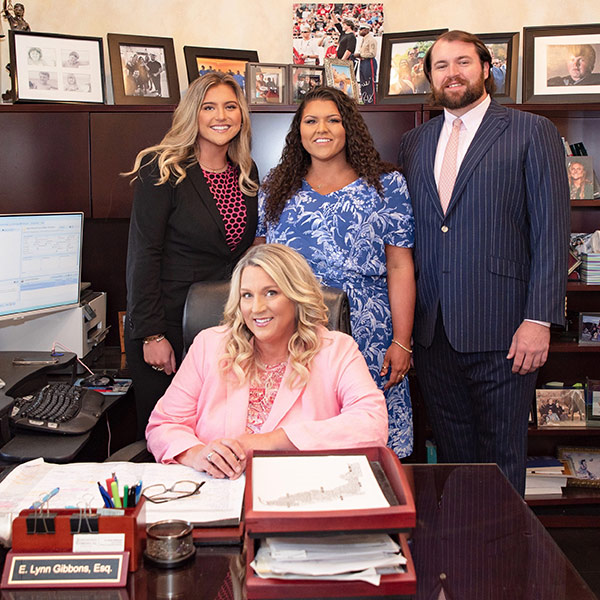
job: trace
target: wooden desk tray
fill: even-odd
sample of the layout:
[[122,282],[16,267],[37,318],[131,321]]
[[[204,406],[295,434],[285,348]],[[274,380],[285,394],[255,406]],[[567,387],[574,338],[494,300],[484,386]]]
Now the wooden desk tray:
[[377,462],[382,468],[391,489],[396,497],[398,504],[383,508],[337,511],[300,511],[296,512],[258,511],[253,510],[252,477],[252,458],[248,464],[245,497],[245,517],[246,531],[250,537],[263,537],[268,534],[273,535],[296,533],[309,534],[323,532],[342,532],[355,531],[396,533],[408,531],[416,525],[416,514],[414,502],[406,474],[395,453],[387,447],[369,447],[371,448],[348,449],[333,451],[293,452],[255,452],[253,456],[280,456],[315,455],[319,456],[336,455],[366,455],[370,462]]
[[403,554],[407,560],[406,572],[400,574],[382,575],[380,585],[376,586],[362,581],[330,581],[263,579],[256,575],[250,564],[253,560],[260,540],[246,538],[247,557],[246,562],[246,587],[248,600],[295,600],[315,598],[331,598],[342,599],[346,598],[354,600],[392,597],[396,600],[411,599],[416,592],[416,572],[405,534],[399,534],[395,539],[400,543]]
[[[49,552],[60,552],[71,553],[73,548],[73,535],[79,525],[79,509],[50,509],[50,516],[47,520],[49,534],[42,520],[45,514],[45,510],[35,523],[35,510],[26,509],[21,511],[18,517],[13,521],[12,534],[12,548],[14,552],[34,552],[38,553]],[[137,570],[142,554],[146,526],[145,515],[145,499],[141,498],[136,507],[123,509],[126,513],[122,516],[102,516],[96,517],[96,509],[91,510],[92,516],[89,520],[94,530],[97,522],[97,532],[101,534],[116,533],[125,533],[125,551],[130,552],[129,571]],[[88,525],[84,516],[81,521],[80,533],[86,533]],[[31,532],[32,523],[34,523],[36,533]],[[73,531],[73,523],[77,523],[75,531]],[[28,524],[30,530],[28,534]]]
[[194,526],[193,533],[192,532],[194,544],[198,546],[211,545],[241,545],[244,532],[244,525],[242,521],[238,526],[218,527],[203,527],[199,525]]

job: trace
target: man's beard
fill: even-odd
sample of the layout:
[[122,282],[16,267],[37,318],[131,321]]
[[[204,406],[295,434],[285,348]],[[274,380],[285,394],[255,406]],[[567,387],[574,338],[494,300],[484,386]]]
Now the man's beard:
[[451,81],[463,84],[466,88],[462,95],[458,96],[455,94],[448,94],[444,86],[448,83],[446,80],[441,87],[437,88],[431,87],[432,104],[439,105],[448,109],[459,109],[464,108],[477,101],[484,95],[485,89],[485,81],[482,70],[481,78],[474,83],[470,83],[459,76],[453,77]]

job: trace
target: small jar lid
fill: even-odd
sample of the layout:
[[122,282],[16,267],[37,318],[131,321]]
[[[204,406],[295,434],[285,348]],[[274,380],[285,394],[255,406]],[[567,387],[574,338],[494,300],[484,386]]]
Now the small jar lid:
[[193,527],[189,522],[181,520],[162,520],[147,526],[146,532],[148,537],[156,539],[168,539],[184,537],[192,532]]

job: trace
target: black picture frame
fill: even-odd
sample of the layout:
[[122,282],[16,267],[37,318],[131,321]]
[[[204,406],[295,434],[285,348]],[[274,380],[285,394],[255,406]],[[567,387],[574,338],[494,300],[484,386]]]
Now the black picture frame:
[[[448,31],[448,29],[429,30],[395,33],[384,33],[382,37],[381,63],[379,76],[378,97],[378,104],[422,104],[428,102],[430,97],[430,87],[422,71],[422,65],[417,62],[411,65],[409,61],[416,59],[421,62],[423,57],[419,58],[419,54],[425,54],[426,50],[435,42],[440,35]],[[409,53],[417,47],[417,56],[409,58]],[[413,67],[417,67],[418,75],[413,77]],[[401,68],[405,71],[405,78],[401,77]],[[407,58],[401,58],[406,54]],[[406,65],[402,64],[406,60]]]
[[[179,101],[180,95],[174,47],[172,38],[107,33],[114,99],[116,105],[176,105]],[[160,63],[160,68],[156,66],[148,67],[149,63]]]
[[9,46],[11,69],[12,94],[14,103],[69,103],[104,104],[106,100],[105,91],[105,76],[102,38],[96,37],[65,35],[50,33],[9,30]]
[[[488,48],[493,54],[493,61],[498,58],[502,59],[501,55],[497,57],[496,47],[501,46],[498,50],[504,53],[505,72],[502,90],[498,85],[498,79],[496,79],[497,89],[493,99],[500,103],[516,103],[518,67],[519,41],[520,32],[511,32],[509,33],[493,33],[477,34],[477,36]],[[492,72],[495,65],[492,63]]]
[[188,83],[190,83],[196,79],[202,74],[200,68],[209,65],[213,68],[206,71],[213,70],[231,70],[236,69],[236,72],[232,74],[245,92],[245,85],[246,65],[250,62],[259,62],[258,52],[254,50],[230,49],[199,47],[184,46],[184,52]]
[[[289,65],[288,73],[289,77],[288,87],[289,91],[289,99],[291,104],[297,104],[301,102],[306,93],[315,87],[321,86],[325,84],[325,78],[324,67],[309,65]],[[305,78],[304,83],[300,79],[301,77]],[[308,76],[308,81],[305,80]]]
[[591,72],[590,84],[568,84],[568,80],[573,81],[567,67],[567,52],[570,45],[590,45],[594,48],[596,55],[600,57],[600,24],[575,25],[530,27],[523,28],[523,103],[585,103],[600,102],[600,59],[595,62],[595,71]]
[[600,312],[581,312],[579,315],[579,327],[578,344],[581,346],[593,346],[600,347]]
[[[285,105],[289,104],[288,90],[289,86],[288,64],[274,63],[265,63],[249,62],[246,66],[246,97],[250,106],[270,106]],[[262,80],[258,79],[262,76]]]

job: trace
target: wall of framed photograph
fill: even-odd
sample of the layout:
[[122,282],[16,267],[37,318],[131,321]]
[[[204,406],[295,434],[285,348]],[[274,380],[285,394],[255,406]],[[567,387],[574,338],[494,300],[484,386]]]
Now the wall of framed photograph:
[[188,82],[190,83],[200,76],[211,71],[219,71],[231,74],[244,91],[245,85],[246,66],[248,62],[259,62],[258,52],[254,50],[226,49],[184,46],[184,52]]
[[110,33],[107,35],[111,70],[111,74],[115,104],[134,105],[173,105],[179,103],[180,95],[173,40],[169,38],[116,34]]
[[102,38],[9,30],[9,37],[13,102],[49,102],[92,103],[103,104],[105,100],[103,51]]
[[325,84],[324,73],[324,68],[315,66],[305,65],[292,65],[288,66],[289,72],[289,81],[288,85],[290,92],[290,97],[289,99],[291,104],[300,103],[308,92],[315,88]]
[[395,33],[384,33],[382,42],[381,61],[378,92],[378,102],[382,104],[402,104],[425,103],[429,98],[430,86],[423,69],[425,54],[439,36],[449,30],[445,29]]
[[523,32],[523,103],[576,103],[600,101],[600,61],[595,58],[600,56],[600,23],[589,25],[568,25],[549,27],[524,27]]
[[515,103],[516,99],[518,64],[519,46],[519,40],[520,34],[516,32],[509,33],[498,33],[476,34],[485,44],[492,56],[491,74],[494,79],[496,90],[493,97],[498,103]]
[[246,66],[246,91],[249,105],[285,105],[290,103],[288,97],[288,65],[275,63],[263,63],[249,62]]
[[328,58],[324,60],[325,77],[326,85],[336,88],[344,92],[350,97],[359,102],[360,96],[355,74],[353,62],[350,60],[342,60],[335,58]]

